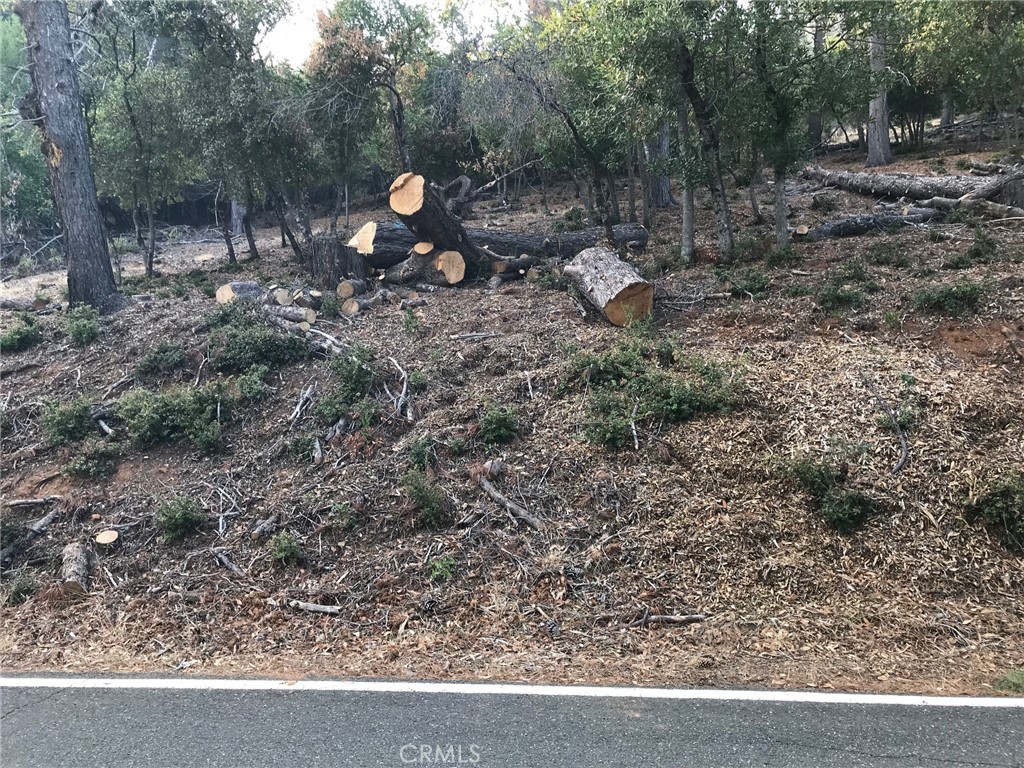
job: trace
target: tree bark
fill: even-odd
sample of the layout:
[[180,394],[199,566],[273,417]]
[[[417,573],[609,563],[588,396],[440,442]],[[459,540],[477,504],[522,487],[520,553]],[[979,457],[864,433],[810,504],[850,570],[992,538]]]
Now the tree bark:
[[250,259],[257,259],[259,256],[253,232],[251,218],[254,205],[252,186],[250,181],[246,178],[246,205],[243,211],[242,226],[244,230],[249,247],[250,253]]
[[68,593],[82,595],[88,593],[89,587],[90,573],[95,563],[95,555],[90,548],[79,542],[72,542],[65,546],[62,552],[62,563],[60,577],[64,591]]
[[718,224],[717,229],[720,257],[723,262],[730,262],[733,258],[735,249],[731,218],[724,180],[724,170],[721,157],[719,137],[714,125],[710,109],[695,81],[695,66],[692,52],[688,46],[682,45],[678,64],[678,69],[682,87],[693,109],[695,119],[701,139],[710,175],[710,193]]
[[23,25],[27,42],[26,53],[32,89],[19,103],[19,114],[39,127],[42,138],[42,151],[48,170],[54,199],[61,221],[64,251],[68,262],[68,291],[70,304],[89,304],[104,312],[114,311],[124,305],[123,298],[118,294],[110,261],[88,148],[88,143],[77,70],[73,54],[67,4],[56,0],[19,0],[13,6]]
[[[696,255],[695,238],[695,213],[694,184],[687,178],[683,178],[680,260],[682,264],[687,266],[693,264]],[[681,153],[688,153],[691,149],[692,135],[688,111],[686,107],[681,107],[678,111],[680,146]]]
[[610,322],[618,326],[625,326],[646,318],[651,312],[653,305],[653,286],[641,277],[632,265],[619,259],[615,252],[603,247],[594,247],[580,252],[564,270],[564,274],[571,279],[592,304],[603,312]]
[[957,198],[977,190],[986,180],[970,176],[943,176],[931,177],[900,174],[858,173],[825,170],[819,167],[810,167],[803,172],[805,177],[861,194],[874,196],[903,197],[918,200],[927,199],[931,197],[952,197]]
[[892,214],[862,215],[825,223],[809,232],[806,238],[812,241],[817,241],[829,238],[855,236],[877,231],[884,231],[895,226],[923,223],[939,215],[938,211],[931,209],[921,211],[907,216]]
[[670,187],[670,180],[668,176],[658,172],[658,166],[662,164],[668,159],[670,146],[669,141],[669,127],[667,121],[662,121],[659,127],[659,135],[646,143],[649,172],[645,180],[650,186],[650,203],[655,208],[662,209],[670,207],[673,203]]
[[[867,135],[868,156],[866,162],[866,167],[874,167],[891,164],[892,160],[889,135],[889,117],[887,89],[882,86],[869,104],[869,117]],[[879,76],[886,70],[886,32],[883,20],[878,20],[873,27],[870,38],[869,54],[871,71],[874,76]]]
[[227,249],[228,261],[233,264],[237,263],[237,259],[232,239],[232,235],[230,229],[230,223],[229,216],[226,214],[222,221],[222,233]]
[[395,76],[393,72],[386,86],[393,130],[394,130],[396,145],[403,172],[412,172],[412,167],[405,127],[405,114],[403,100],[398,90]]
[[789,246],[789,236],[785,184],[786,174],[784,168],[776,168],[774,174],[774,186],[775,230],[776,247],[780,252]]
[[[813,149],[818,148],[822,143],[823,129],[823,122],[822,115],[817,112],[808,113],[807,124],[809,146]],[[813,43],[813,53],[815,57],[821,56],[824,51],[826,26],[823,20],[819,19],[816,23],[814,32]]]

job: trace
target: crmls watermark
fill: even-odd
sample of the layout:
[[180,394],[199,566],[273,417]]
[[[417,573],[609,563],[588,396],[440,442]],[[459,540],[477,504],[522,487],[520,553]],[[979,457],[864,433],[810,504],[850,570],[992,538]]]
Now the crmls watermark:
[[481,749],[479,745],[473,744],[466,745],[456,744],[410,744],[401,745],[399,752],[402,763],[407,764],[432,765],[475,765],[481,762]]

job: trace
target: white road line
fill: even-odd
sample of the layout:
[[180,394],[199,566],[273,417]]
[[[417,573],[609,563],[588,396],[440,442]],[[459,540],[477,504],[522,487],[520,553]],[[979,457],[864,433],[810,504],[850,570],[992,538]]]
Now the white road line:
[[331,692],[441,694],[610,698],[841,704],[941,707],[1024,708],[1024,697],[956,697],[818,692],[814,691],[681,689],[477,683],[393,682],[375,681],[188,678],[164,678],[22,677],[0,677],[0,688],[129,689],[225,691]]

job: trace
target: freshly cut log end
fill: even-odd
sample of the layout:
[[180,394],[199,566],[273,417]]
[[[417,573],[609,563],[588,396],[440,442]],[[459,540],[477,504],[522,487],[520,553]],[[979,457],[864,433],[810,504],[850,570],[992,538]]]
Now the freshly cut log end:
[[96,543],[102,546],[110,546],[116,543],[120,536],[118,530],[110,529],[98,532],[94,538]]
[[73,542],[64,547],[62,554],[62,564],[60,577],[63,590],[67,593],[83,595],[89,592],[89,580],[95,557],[91,550],[79,542]]
[[464,279],[466,271],[465,261],[462,255],[456,251],[443,251],[436,257],[435,264],[436,269],[444,274],[445,279],[448,284],[453,285],[460,282]]
[[633,266],[619,259],[616,253],[606,248],[596,247],[587,249],[578,254],[564,270],[564,274],[572,280],[592,304],[603,312],[609,321],[618,327],[627,326],[648,316],[653,308],[654,289],[652,285],[642,278]]
[[319,310],[322,305],[322,292],[317,290],[300,290],[293,293],[292,302],[295,306],[308,309]]
[[283,288],[276,288],[271,291],[270,295],[273,303],[279,306],[291,306],[293,303],[293,294],[289,289]]
[[351,239],[348,243],[349,247],[354,248],[361,254],[374,254],[374,241],[377,231],[377,222],[371,221],[363,225]]
[[339,298],[343,300],[365,293],[367,289],[367,281],[360,279],[350,279],[339,282],[336,292]]
[[428,254],[435,249],[433,243],[425,241],[421,241],[416,243],[413,247],[413,251],[418,254],[423,255]]
[[217,303],[222,305],[227,304],[235,300],[252,301],[262,300],[265,294],[263,289],[257,282],[249,281],[243,281],[241,282],[231,282],[223,285],[218,288],[215,295]]
[[392,184],[389,190],[391,207],[398,215],[411,215],[422,209],[425,181],[423,177],[414,173],[408,172],[399,176]]

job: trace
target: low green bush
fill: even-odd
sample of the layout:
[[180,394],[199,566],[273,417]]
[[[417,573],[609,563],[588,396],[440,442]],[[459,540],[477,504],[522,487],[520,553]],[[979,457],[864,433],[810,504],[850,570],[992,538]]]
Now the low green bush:
[[65,319],[64,324],[64,329],[71,342],[76,346],[85,346],[96,340],[100,335],[99,320],[99,313],[95,308],[88,305],[78,305],[72,309]]
[[956,317],[979,311],[983,300],[987,292],[984,283],[963,281],[953,285],[919,289],[914,293],[912,299],[914,306],[918,311],[930,314]]
[[993,483],[982,496],[968,506],[968,512],[981,517],[1011,548],[1024,553],[1024,473],[1017,472]]
[[141,376],[146,376],[171,372],[184,366],[187,358],[184,347],[180,343],[168,342],[163,342],[155,348],[146,353],[136,366],[136,373]]
[[457,562],[454,557],[450,555],[431,559],[428,563],[428,573],[431,581],[444,583],[450,581],[454,575]]
[[199,388],[188,386],[175,387],[163,392],[156,392],[142,388],[129,391],[119,400],[114,409],[117,417],[124,421],[129,437],[135,445],[144,446],[166,443],[185,439],[207,454],[214,452],[222,446],[221,424],[229,421],[234,400],[224,383],[217,381]]
[[91,405],[88,399],[84,397],[78,397],[66,403],[54,402],[47,403],[44,407],[42,418],[42,425],[47,441],[50,445],[61,445],[72,442],[76,442],[96,433],[97,429],[91,417]]
[[403,485],[410,502],[417,513],[417,520],[419,525],[426,528],[440,528],[445,526],[450,522],[443,494],[425,473],[419,470],[411,470],[403,476]]
[[121,452],[118,446],[104,441],[98,438],[86,440],[64,469],[65,473],[77,477],[91,479],[101,479],[113,475],[116,471]]
[[14,321],[11,327],[0,336],[0,354],[9,354],[19,352],[38,344],[43,338],[34,316],[27,314],[21,314]]
[[177,541],[200,530],[206,520],[197,502],[192,499],[181,497],[176,497],[166,501],[159,506],[155,519],[156,526],[162,534],[165,541]]
[[354,407],[365,399],[369,393],[375,376],[375,370],[371,364],[372,353],[364,348],[358,348],[350,355],[332,357],[327,365],[332,377],[332,385],[321,395],[314,412],[326,423],[333,424],[343,417],[351,414]]
[[790,472],[800,488],[811,497],[813,507],[829,525],[841,532],[848,532],[856,528],[870,516],[880,510],[878,502],[865,492],[843,487],[847,477],[847,470],[845,466],[837,467],[827,463],[807,460],[800,460],[793,463]]
[[435,448],[436,442],[432,436],[429,435],[410,441],[407,450],[412,466],[419,469],[425,469],[436,461],[437,457]]
[[518,415],[514,409],[510,407],[503,408],[489,407],[478,415],[479,437],[485,444],[492,445],[512,442],[517,435],[519,427]]
[[38,584],[31,574],[24,571],[18,571],[4,585],[2,595],[2,604],[6,606],[15,606],[25,602],[38,590]]
[[299,563],[305,560],[305,554],[300,541],[295,535],[288,531],[281,531],[271,538],[268,545],[271,558],[282,565],[291,565]]
[[1024,668],[1011,670],[996,681],[995,686],[997,690],[1013,693],[1019,693],[1024,694]]

